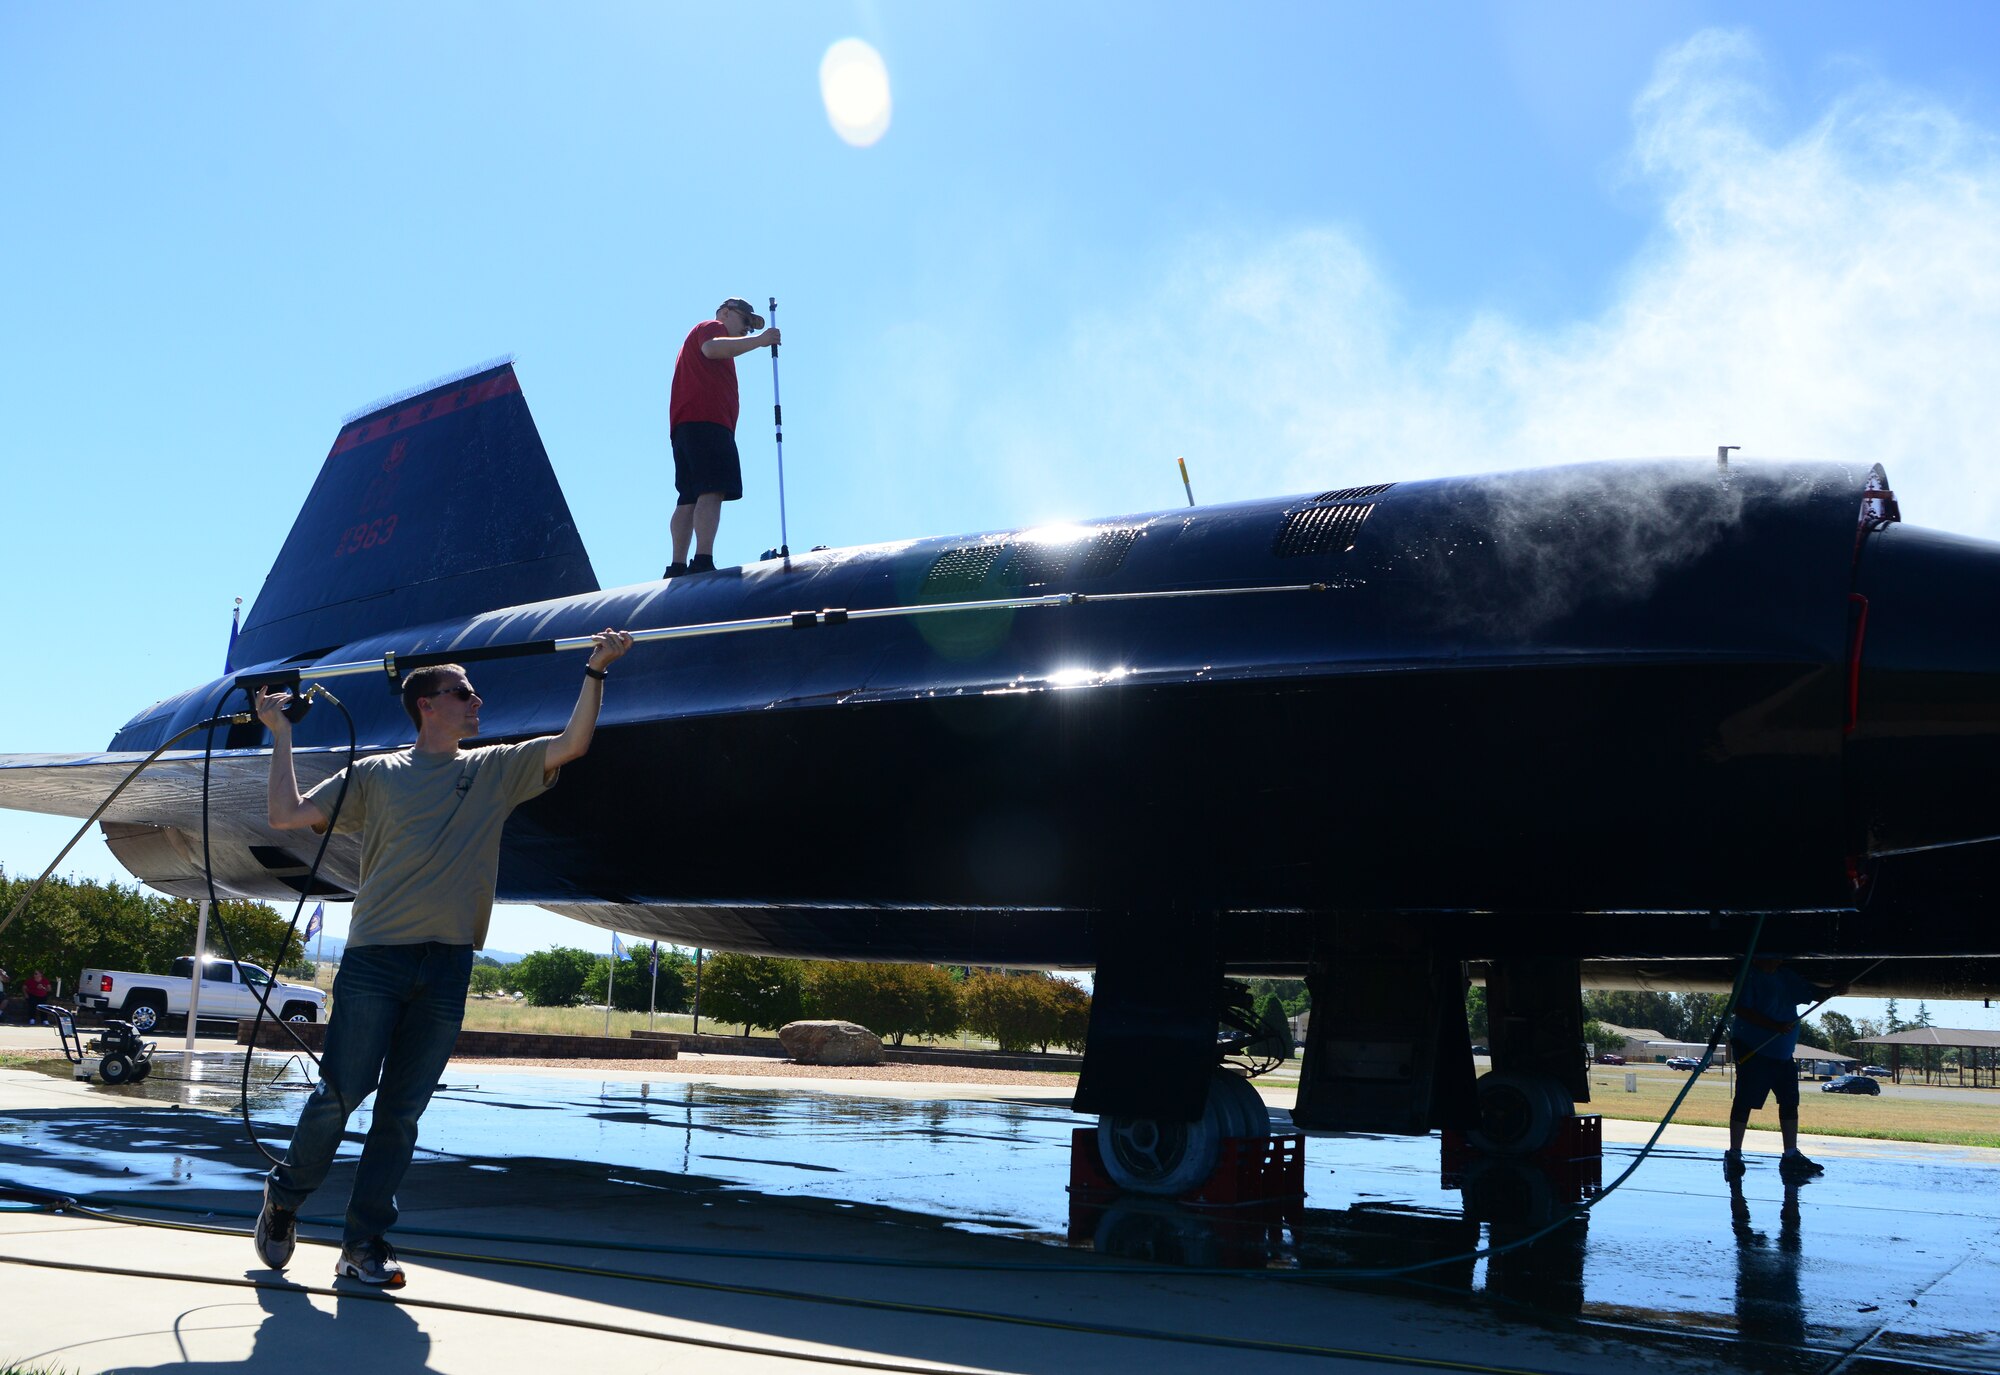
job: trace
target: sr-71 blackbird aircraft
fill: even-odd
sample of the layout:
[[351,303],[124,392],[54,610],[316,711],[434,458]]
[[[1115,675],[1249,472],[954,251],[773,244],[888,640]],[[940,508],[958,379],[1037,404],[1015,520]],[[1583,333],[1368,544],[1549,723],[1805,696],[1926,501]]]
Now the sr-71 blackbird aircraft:
[[[344,426],[233,648],[228,674],[140,711],[99,754],[0,757],[0,805],[86,817],[145,754],[264,683],[329,684],[353,712],[363,753],[408,745],[397,676],[424,660],[474,663],[490,742],[559,731],[574,697],[577,665],[562,643],[608,625],[643,632],[617,673],[591,754],[508,824],[497,895],[630,933],[716,949],[811,957],[1095,969],[1094,1004],[1076,1110],[1100,1115],[1107,1167],[1126,1187],[1177,1192],[1262,1113],[1217,1052],[1232,973],[1304,974],[1314,998],[1295,1119],[1304,1125],[1407,1132],[1468,1125],[1491,1150],[1531,1150],[1588,1090],[1580,1062],[1580,979],[1602,986],[1725,987],[1762,915],[1761,952],[1800,958],[1831,982],[1885,956],[1864,986],[1873,992],[1974,997],[1999,985],[2000,546],[1902,524],[1884,472],[1864,464],[1636,460],[1345,489],[1062,526],[836,549],[619,589],[600,589],[511,367],[500,365],[382,407]],[[253,719],[216,732],[208,844],[218,889],[252,899],[352,893],[359,846],[337,836],[315,874],[298,839],[265,825],[266,733]],[[105,841],[134,876],[168,894],[204,896],[201,749],[178,748],[138,776],[104,815]],[[299,771],[307,784],[345,762],[346,724],[323,708],[298,725]],[[1464,1014],[1467,976],[1487,983],[1493,1072],[1476,1082]]]

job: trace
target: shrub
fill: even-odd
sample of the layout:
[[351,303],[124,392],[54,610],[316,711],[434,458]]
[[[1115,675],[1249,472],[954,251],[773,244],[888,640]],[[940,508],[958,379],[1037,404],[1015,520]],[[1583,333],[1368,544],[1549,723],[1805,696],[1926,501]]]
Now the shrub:
[[773,1030],[802,1016],[805,961],[721,952],[708,958],[702,975],[699,1012],[723,1023],[740,1023],[747,1037],[753,1025]]
[[996,1041],[1002,1050],[1025,1051],[1039,1045],[1045,1051],[1051,1043],[1081,1050],[1085,1038],[1090,998],[1079,986],[1038,971],[1006,974],[981,973],[969,978],[964,987],[965,1026]]
[[580,1002],[598,958],[587,951],[570,947],[552,947],[527,955],[514,966],[514,983],[526,996],[529,1003],[536,1006],[569,1006]]
[[807,965],[804,982],[804,1007],[807,1016],[853,1021],[901,1046],[906,1035],[931,1036],[949,1035],[958,1029],[962,1016],[957,983],[945,969],[931,965],[820,961]]

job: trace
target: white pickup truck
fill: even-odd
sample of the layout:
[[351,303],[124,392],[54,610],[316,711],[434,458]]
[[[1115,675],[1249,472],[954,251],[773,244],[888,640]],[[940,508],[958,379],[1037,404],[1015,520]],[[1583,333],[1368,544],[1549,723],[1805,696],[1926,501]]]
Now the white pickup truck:
[[[128,971],[85,969],[75,990],[77,1005],[130,1022],[139,1033],[155,1029],[168,1017],[185,1018],[188,1012],[194,972],[192,957],[177,958],[171,975],[153,975]],[[270,1014],[290,1021],[313,1022],[324,1019],[327,994],[317,988],[276,982],[262,967],[244,961],[238,979],[238,966],[225,958],[205,958],[198,1018],[229,1019],[255,1017],[261,992],[268,987]]]

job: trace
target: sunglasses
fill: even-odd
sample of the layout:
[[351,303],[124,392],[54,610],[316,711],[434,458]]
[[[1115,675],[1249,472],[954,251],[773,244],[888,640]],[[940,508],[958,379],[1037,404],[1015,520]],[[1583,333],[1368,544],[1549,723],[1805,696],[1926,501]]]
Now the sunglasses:
[[463,703],[468,702],[478,695],[472,688],[462,686],[444,689],[438,692],[423,695],[427,697],[435,697],[448,696],[453,697]]

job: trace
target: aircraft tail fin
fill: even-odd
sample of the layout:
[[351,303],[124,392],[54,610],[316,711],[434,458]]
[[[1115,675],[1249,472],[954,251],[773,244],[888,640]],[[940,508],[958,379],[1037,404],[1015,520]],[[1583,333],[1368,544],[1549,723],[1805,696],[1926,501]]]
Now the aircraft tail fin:
[[345,423],[229,654],[229,668],[317,654],[385,629],[465,616],[515,604],[596,591],[599,585],[510,363],[501,362],[378,407]]

